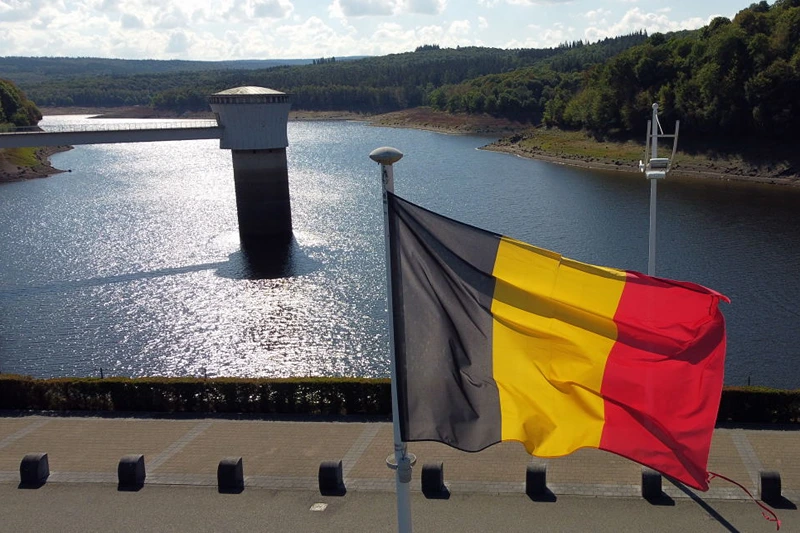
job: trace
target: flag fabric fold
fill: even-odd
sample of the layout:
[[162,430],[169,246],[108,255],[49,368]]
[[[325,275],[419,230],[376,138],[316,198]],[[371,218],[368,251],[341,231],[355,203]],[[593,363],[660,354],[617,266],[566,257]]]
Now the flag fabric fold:
[[395,355],[401,436],[404,441],[439,441],[464,451],[477,451],[502,441],[520,441],[531,455],[556,458],[585,447],[602,449],[629,458],[699,490],[708,489],[707,462],[722,390],[725,350],[725,325],[717,303],[727,297],[699,285],[647,276],[639,273],[588,265],[533,246],[444,217],[388,193]]

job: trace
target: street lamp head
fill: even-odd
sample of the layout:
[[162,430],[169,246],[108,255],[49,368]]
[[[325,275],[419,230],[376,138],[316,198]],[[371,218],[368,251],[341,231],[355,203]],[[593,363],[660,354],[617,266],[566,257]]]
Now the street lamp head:
[[404,156],[400,151],[392,147],[384,146],[374,149],[369,155],[370,158],[380,164],[385,165],[391,165],[400,160]]

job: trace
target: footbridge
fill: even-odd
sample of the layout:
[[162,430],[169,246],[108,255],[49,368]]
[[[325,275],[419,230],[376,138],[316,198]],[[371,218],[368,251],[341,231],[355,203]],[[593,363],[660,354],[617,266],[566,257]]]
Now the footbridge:
[[215,120],[182,120],[167,122],[155,122],[79,124],[62,124],[39,127],[24,127],[5,132],[0,132],[0,148],[38,147],[72,145],[169,141],[209,139],[219,139],[222,135],[222,126]]
[[261,244],[266,240],[283,240],[292,234],[291,214],[286,149],[288,145],[287,126],[290,102],[287,94],[267,88],[247,86],[229,89],[209,96],[208,101],[216,120],[186,120],[166,122],[146,121],[131,123],[64,124],[0,132],[0,148],[38,147],[93,144],[218,139],[220,149],[231,150],[240,238],[243,246],[250,242]]

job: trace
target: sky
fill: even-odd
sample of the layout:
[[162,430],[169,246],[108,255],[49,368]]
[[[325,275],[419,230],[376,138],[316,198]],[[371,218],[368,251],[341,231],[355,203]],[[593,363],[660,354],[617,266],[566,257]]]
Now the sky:
[[142,59],[230,60],[239,59],[287,59],[375,55],[405,52],[428,43],[444,47],[481,46],[504,48],[544,48],[575,40],[592,41],[644,29],[650,33],[699,28],[716,16],[732,17],[755,0],[555,0],[0,0],[0,56],[55,56]]

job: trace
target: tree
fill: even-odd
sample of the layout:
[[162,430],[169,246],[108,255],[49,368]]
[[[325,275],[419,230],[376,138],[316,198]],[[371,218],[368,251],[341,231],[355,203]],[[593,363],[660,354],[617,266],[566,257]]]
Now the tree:
[[27,99],[24,93],[10,80],[0,79],[0,124],[11,124],[22,127],[36,125],[42,119],[42,114],[33,102]]

